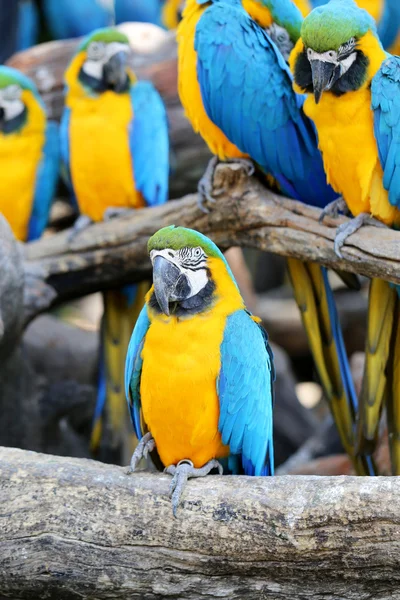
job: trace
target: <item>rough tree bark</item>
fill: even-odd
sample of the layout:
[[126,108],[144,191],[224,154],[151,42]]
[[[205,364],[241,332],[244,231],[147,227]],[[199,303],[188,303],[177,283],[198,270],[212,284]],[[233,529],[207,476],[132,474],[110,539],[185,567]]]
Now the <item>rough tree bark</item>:
[[[131,65],[139,79],[147,79],[152,81],[163,97],[168,111],[172,151],[171,158],[171,197],[177,197],[196,189],[197,184],[211,155],[201,137],[194,133],[190,124],[186,118],[178,97],[177,80],[176,42],[174,32],[169,32],[155,41],[153,49],[149,52],[142,48],[140,42],[134,47],[131,61]],[[79,40],[65,40],[42,44],[12,57],[7,64],[22,71],[34,80],[45,102],[49,117],[53,119],[59,120],[63,108],[64,72],[79,44]],[[145,34],[149,25],[142,25]],[[140,39],[140,28],[137,35]]]
[[17,599],[56,598],[60,600],[86,599],[157,600],[164,598],[195,600],[206,598],[290,600],[399,599],[400,565],[399,527],[400,523],[399,478],[306,477],[247,478],[210,476],[203,480],[189,481],[176,520],[172,517],[168,491],[170,478],[162,474],[139,473],[129,477],[123,469],[90,461],[60,458],[10,449],[0,449],[0,502],[2,509],[0,533],[0,595]]
[[399,233],[390,229],[365,227],[351,237],[343,249],[344,260],[338,259],[334,251],[333,242],[337,225],[345,221],[345,217],[327,220],[327,224],[319,224],[320,210],[302,204],[273,194],[254,178],[248,178],[242,168],[230,165],[218,165],[214,179],[214,190],[219,192],[218,201],[210,207],[210,211],[207,215],[197,207],[198,195],[190,195],[178,201],[172,201],[161,207],[136,211],[132,216],[94,225],[70,242],[67,233],[61,233],[24,246],[24,255],[27,284],[25,288],[25,322],[61,301],[131,281],[145,279],[149,274],[150,265],[146,248],[147,240],[158,228],[172,224],[194,228],[209,236],[223,249],[233,246],[246,246],[307,260],[367,276],[384,278],[395,283],[400,283],[400,268]]

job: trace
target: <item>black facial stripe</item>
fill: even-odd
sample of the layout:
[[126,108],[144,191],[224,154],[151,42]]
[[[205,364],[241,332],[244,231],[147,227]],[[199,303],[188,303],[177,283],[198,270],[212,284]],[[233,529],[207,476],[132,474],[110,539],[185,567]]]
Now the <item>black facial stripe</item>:
[[0,131],[4,134],[10,134],[15,132],[22,128],[25,123],[27,119],[27,110],[25,105],[23,111],[18,115],[8,121],[4,119],[5,114],[3,108],[1,113],[0,111]]
[[80,72],[78,77],[80,82],[86,87],[90,88],[93,92],[101,93],[105,92],[109,90],[118,93],[124,93],[128,91],[130,84],[128,75],[126,78],[126,83],[123,89],[117,91],[112,86],[108,85],[104,80],[104,76],[100,81],[96,78],[89,75],[81,68]]
[[199,271],[205,269],[205,270],[207,269],[206,264],[205,264],[201,266],[190,266],[186,264],[181,265],[186,269],[192,271]]
[[313,89],[312,76],[311,66],[307,56],[306,48],[304,48],[302,52],[298,55],[295,62],[294,77],[296,83],[304,92],[309,93],[313,93]]

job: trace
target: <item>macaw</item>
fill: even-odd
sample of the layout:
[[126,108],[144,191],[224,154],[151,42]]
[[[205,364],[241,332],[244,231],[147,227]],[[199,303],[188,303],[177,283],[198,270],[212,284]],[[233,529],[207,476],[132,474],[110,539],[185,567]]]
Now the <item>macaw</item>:
[[17,70],[4,66],[0,66],[0,166],[1,170],[0,185],[0,211],[8,221],[16,238],[21,241],[31,241],[40,237],[47,225],[51,204],[58,180],[59,164],[59,140],[57,123],[47,122],[45,108],[38,91],[33,82]]
[[[316,9],[304,20],[301,30],[301,37],[291,55],[291,65],[297,91],[308,94],[303,109],[316,125],[328,180],[343,199],[355,219],[339,227],[335,243],[338,253],[347,237],[371,217],[387,225],[398,228],[400,219],[400,58],[391,56],[384,51],[378,36],[374,20],[352,0],[333,0],[327,5]],[[397,333],[397,321],[399,317],[398,299],[395,291],[386,281],[372,280],[370,288],[365,370],[360,402],[357,442],[358,451],[372,453],[375,447],[381,411],[386,397],[388,404],[389,425],[394,473],[400,474],[400,418],[399,410],[400,384],[398,366],[400,339]]]
[[151,23],[161,26],[161,15],[163,0],[115,0],[115,20],[116,24],[127,22],[144,22]]
[[34,0],[19,0],[18,5],[18,16],[17,39],[17,51],[21,51],[29,48],[37,44],[39,36],[39,12]]
[[[93,221],[99,221],[146,205],[153,206],[166,202],[168,197],[169,151],[167,116],[161,97],[150,82],[138,82],[127,63],[130,51],[128,38],[117,30],[110,28],[94,31],[81,44],[65,73],[66,90],[65,109],[61,123],[61,148],[63,161],[81,214],[76,224],[73,235]],[[141,309],[149,284],[145,283],[136,286],[128,286],[120,290],[113,290],[106,293],[99,389],[91,447],[97,448],[102,434],[104,434],[103,417],[110,423],[112,448],[120,448],[127,416],[123,380],[125,355],[133,325]]]
[[[282,55],[265,30],[259,27],[243,9],[239,0],[215,0],[206,4],[200,0],[188,0],[178,32],[179,90],[182,103],[194,129],[202,135],[212,152],[221,160],[246,160],[250,155],[264,172],[274,177],[283,193],[299,200],[323,207],[337,195],[327,184],[314,127],[302,110],[304,98],[294,93],[289,69]],[[344,448],[352,457],[354,442],[354,425],[357,408],[357,401],[333,296],[329,283],[326,269],[289,258],[288,266],[296,300],[300,309],[318,373],[335,418]],[[300,34],[302,14],[289,0],[276,2],[269,0],[268,5],[277,24],[288,29],[289,39],[293,44]],[[361,474],[374,474],[374,468],[370,459],[354,457],[355,469]],[[209,195],[209,184],[207,180],[200,188],[201,194]]]
[[258,319],[247,311],[232,273],[223,255],[211,240],[197,231],[181,227],[169,226],[160,230],[149,239],[148,247],[153,269],[153,285],[147,295],[145,304],[134,329],[127,354],[125,376],[126,395],[135,432],[141,442],[132,456],[131,471],[135,470],[140,459],[155,448],[166,472],[173,475],[171,490],[173,510],[175,517],[184,484],[189,477],[202,477],[217,467],[222,475],[223,463],[230,472],[259,476],[273,475],[274,467],[272,424],[274,365],[268,338]]
[[42,4],[46,22],[52,36],[56,39],[61,39],[74,38],[84,36],[96,29],[106,27],[112,25],[113,19],[112,2],[109,0],[43,0]]
[[[378,34],[383,45],[391,53],[396,54],[400,52],[400,2],[397,0],[355,0],[357,5],[368,12],[373,17],[377,24]],[[312,6],[314,8],[327,4],[328,0],[311,0]]]

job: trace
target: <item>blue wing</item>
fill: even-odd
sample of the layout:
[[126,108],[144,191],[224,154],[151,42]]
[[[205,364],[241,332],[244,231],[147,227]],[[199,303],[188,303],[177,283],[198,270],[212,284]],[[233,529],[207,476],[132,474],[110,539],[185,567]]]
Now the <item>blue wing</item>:
[[152,23],[161,27],[161,14],[162,2],[159,0],[115,0],[115,20],[117,24],[125,22],[141,22]]
[[134,115],[129,134],[131,151],[136,189],[142,193],[146,202],[150,207],[165,203],[168,199],[169,157],[169,145],[167,116],[164,104],[158,92],[150,82],[142,81],[133,85],[131,89],[131,98]]
[[31,216],[29,223],[27,240],[31,241],[41,236],[47,224],[51,207],[51,203],[55,193],[58,180],[60,156],[59,143],[59,132],[58,125],[54,122],[48,122],[46,127],[45,140],[45,144],[43,150],[43,155],[37,171],[34,197]]
[[266,171],[277,179],[283,192],[292,197],[322,207],[337,196],[327,184],[314,126],[303,112],[304,97],[295,93],[292,88],[292,77],[289,69],[278,49],[268,36],[247,14],[240,6],[214,4],[207,8],[197,25],[195,43],[197,54],[197,73],[204,105],[209,117],[239,149],[248,154]]
[[125,366],[125,390],[129,409],[136,436],[140,440],[143,435],[141,429],[141,423],[140,414],[141,410],[140,391],[140,383],[143,360],[141,355],[144,344],[147,331],[150,325],[147,312],[147,305],[144,306],[136,322],[128,348]]
[[380,69],[372,81],[372,108],[374,112],[374,132],[378,147],[380,161],[384,172],[383,185],[388,192],[390,205],[400,207],[400,57],[393,56],[385,60]]
[[65,107],[61,118],[60,127],[60,142],[61,164],[61,178],[69,189],[73,207],[79,211],[79,207],[73,187],[70,169],[70,154],[69,131],[71,114],[71,110],[69,107]]
[[47,24],[53,36],[57,39],[62,39],[78,37],[88,34],[96,29],[111,26],[113,21],[112,12],[107,8],[98,0],[43,0],[43,9]]
[[37,43],[39,35],[39,13],[36,4],[31,0],[23,0],[18,3],[18,16],[17,39],[17,51],[21,51],[29,48]]
[[228,317],[221,349],[221,368],[217,383],[220,407],[219,429],[224,444],[229,445],[232,455],[241,455],[243,469],[246,475],[272,475],[274,467],[272,421],[273,397],[273,382],[275,378],[272,353],[269,346],[267,336],[263,329],[255,323],[246,311],[240,310]]

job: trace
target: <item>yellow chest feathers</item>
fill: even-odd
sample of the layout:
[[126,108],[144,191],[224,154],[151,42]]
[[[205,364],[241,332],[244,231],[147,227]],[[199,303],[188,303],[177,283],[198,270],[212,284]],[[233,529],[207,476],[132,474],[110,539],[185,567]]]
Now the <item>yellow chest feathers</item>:
[[46,116],[42,108],[28,91],[24,91],[22,99],[28,110],[27,122],[19,132],[6,135],[0,132],[0,211],[8,221],[14,234],[18,240],[25,241],[27,237],[28,227],[33,205],[38,167],[41,161],[45,139]]

